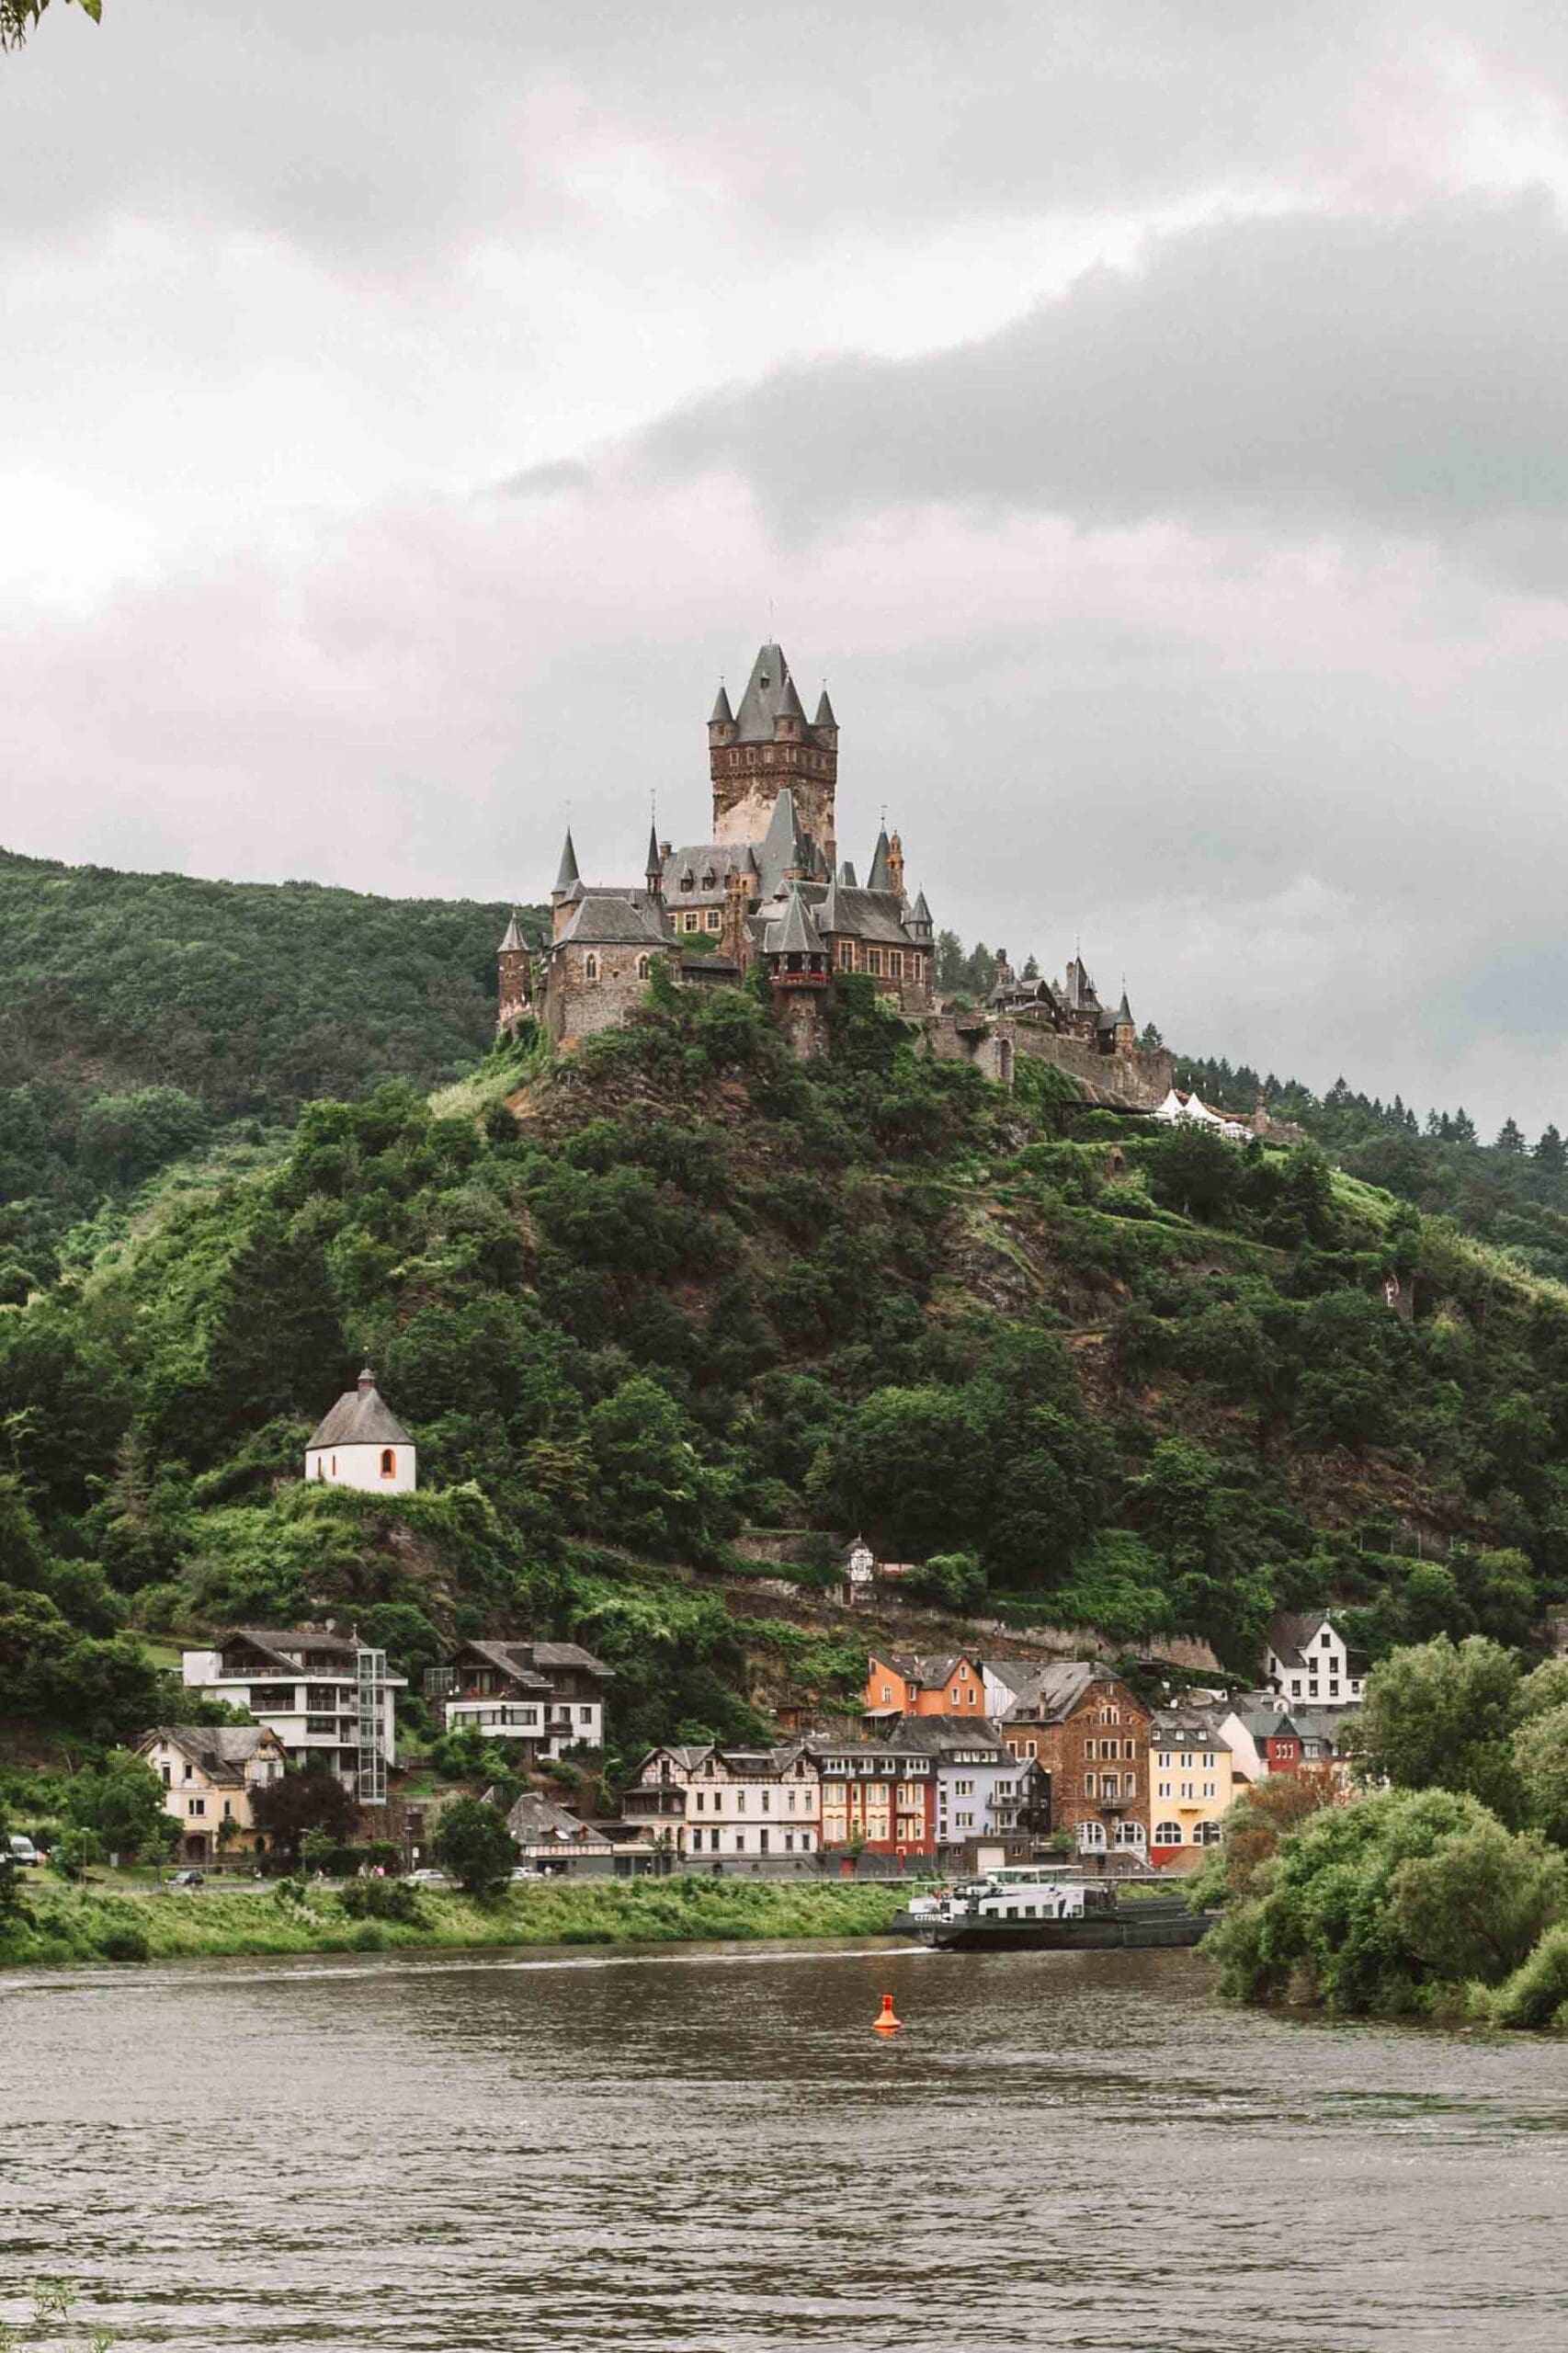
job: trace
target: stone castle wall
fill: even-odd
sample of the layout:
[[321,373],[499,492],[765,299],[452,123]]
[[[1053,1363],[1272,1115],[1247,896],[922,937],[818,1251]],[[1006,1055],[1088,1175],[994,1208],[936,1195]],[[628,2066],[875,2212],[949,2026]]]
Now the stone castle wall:
[[1096,1101],[1110,1105],[1153,1110],[1165,1098],[1174,1084],[1175,1057],[1169,1049],[1137,1050],[1131,1055],[1101,1053],[1096,1047],[1079,1040],[1058,1035],[1045,1026],[1024,1018],[1007,1023],[1017,1052],[1047,1062],[1084,1083]]

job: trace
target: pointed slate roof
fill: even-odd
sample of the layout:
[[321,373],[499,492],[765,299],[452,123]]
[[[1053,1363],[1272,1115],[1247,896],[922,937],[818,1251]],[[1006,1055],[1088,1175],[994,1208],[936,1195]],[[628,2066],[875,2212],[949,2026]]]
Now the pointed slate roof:
[[372,1372],[367,1368],[361,1371],[356,1387],[343,1393],[324,1418],[308,1442],[311,1449],[332,1446],[366,1445],[412,1445],[412,1439],[381,1396]]
[[841,864],[837,880],[842,884],[850,888],[858,887],[854,865],[846,858]]
[[656,825],[656,822],[651,821],[645,875],[649,877],[663,875],[663,861],[660,855]]
[[892,888],[889,865],[890,843],[884,825],[879,833],[867,888],[871,891],[890,892]]
[[918,893],[912,911],[911,923],[929,925],[932,919],[923,889]]
[[783,687],[778,704],[779,713],[796,720],[802,725],[806,725],[806,715],[791,677],[786,670]]
[[734,718],[724,685],[721,684],[710,716],[710,724],[732,724]]
[[792,792],[787,786],[778,796],[758,856],[762,896],[774,897],[790,869],[805,869],[808,862]]
[[577,861],[570,826],[567,827],[560,866],[554,889],[556,893],[562,894],[580,879]]
[[782,921],[768,924],[767,946],[768,953],[801,953],[820,955],[824,952],[823,940],[799,890],[790,891],[788,904]]
[[812,724],[816,727],[837,727],[837,722],[824,684],[822,691]]
[[561,935],[558,946],[569,942],[581,946],[622,945],[670,945],[673,938],[665,919],[661,904],[634,893],[597,892],[582,894],[576,909]]
[[498,949],[499,954],[527,949],[528,944],[520,929],[517,914],[514,909]]
[[783,705],[788,683],[788,665],[780,646],[775,642],[760,647],[736,716],[738,740],[742,742],[773,742],[775,735],[775,717]]
[[1126,989],[1124,985],[1117,1012],[1116,1018],[1119,1023],[1132,1023],[1134,1018],[1131,1012]]

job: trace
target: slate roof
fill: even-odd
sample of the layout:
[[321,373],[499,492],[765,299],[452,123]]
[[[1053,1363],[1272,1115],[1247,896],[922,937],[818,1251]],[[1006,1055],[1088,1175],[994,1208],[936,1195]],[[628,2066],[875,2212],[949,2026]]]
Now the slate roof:
[[527,949],[528,944],[520,929],[517,914],[514,910],[496,952],[505,953]]
[[[662,877],[665,899],[674,908],[722,903],[725,896],[725,876],[733,870],[756,871],[756,862],[750,844],[708,843],[674,847],[663,862]],[[705,877],[711,872],[713,879],[711,885],[705,884]],[[691,888],[684,887],[686,876],[691,876]]]
[[571,831],[568,825],[555,887],[556,893],[562,893],[579,880],[579,870]]
[[1093,1662],[1076,1661],[1038,1665],[1028,1662],[990,1662],[990,1671],[1017,1694],[1015,1705],[1005,1711],[1004,1720],[1055,1722],[1066,1720],[1093,1682],[1109,1679],[1108,1671]]
[[767,952],[771,955],[798,953],[823,956],[825,952],[822,938],[806,907],[799,889],[790,892],[783,918],[767,923],[765,943]]
[[139,1745],[142,1751],[157,1740],[176,1745],[205,1771],[210,1779],[222,1785],[244,1787],[244,1768],[263,1747],[282,1753],[277,1736],[265,1726],[226,1726],[221,1727],[165,1725],[155,1727]]
[[275,1663],[292,1674],[300,1672],[293,1654],[309,1651],[348,1660],[356,1658],[361,1646],[357,1639],[331,1632],[308,1630],[277,1630],[244,1625],[232,1627],[215,1638],[211,1647],[220,1653],[241,1641],[271,1656]]
[[905,1717],[888,1728],[883,1736],[885,1745],[892,1750],[940,1756],[957,1749],[988,1748],[1006,1756],[1004,1743],[994,1721],[979,1717]]
[[1198,1747],[1211,1751],[1230,1751],[1231,1744],[1205,1716],[1189,1711],[1159,1710],[1152,1718],[1148,1735],[1151,1745],[1168,1748],[1173,1746]]
[[507,1813],[506,1825],[521,1847],[531,1847],[545,1844],[609,1845],[602,1831],[537,1792],[526,1791],[518,1797]]
[[731,724],[733,721],[733,714],[724,684],[721,684],[710,716],[710,724]]
[[333,1446],[367,1445],[409,1445],[414,1442],[385,1403],[375,1385],[373,1375],[367,1370],[361,1372],[357,1387],[343,1393],[324,1418],[308,1442],[311,1450]]
[[778,642],[768,642],[760,647],[735,717],[738,742],[774,742],[776,716],[781,711],[805,724],[805,714],[792,683],[787,660]]
[[[840,882],[827,885],[818,904],[818,929],[826,933],[906,948],[916,946],[904,923],[898,895],[887,890],[854,889]],[[831,894],[831,914],[824,903]]]
[[825,684],[821,692],[817,708],[812,723],[815,728],[836,727],[837,723]]
[[548,1691],[551,1674],[568,1670],[581,1671],[608,1681],[613,1671],[586,1649],[572,1643],[474,1640],[462,1643],[449,1663],[454,1665],[466,1655],[476,1654],[522,1685]]
[[671,946],[675,940],[659,903],[642,892],[593,892],[583,896],[555,945],[570,943],[581,946]]
[[889,839],[884,826],[880,830],[866,888],[872,892],[888,892],[892,888]]
[[[1303,1613],[1280,1613],[1271,1620],[1265,1631],[1265,1644],[1278,1655],[1285,1668],[1313,1672],[1319,1662],[1312,1655],[1323,1629],[1329,1628],[1343,1636],[1328,1610]],[[1365,1654],[1352,1653],[1346,1644],[1347,1672],[1360,1677],[1369,1670]]]

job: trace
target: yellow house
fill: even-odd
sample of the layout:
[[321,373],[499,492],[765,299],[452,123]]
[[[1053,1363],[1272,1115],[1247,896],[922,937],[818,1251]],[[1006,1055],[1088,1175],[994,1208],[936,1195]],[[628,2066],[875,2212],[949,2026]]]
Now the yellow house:
[[138,1752],[162,1778],[165,1809],[179,1824],[181,1859],[188,1863],[208,1863],[220,1854],[265,1850],[266,1840],[255,1829],[251,1801],[255,1790],[282,1776],[288,1759],[284,1745],[274,1732],[263,1726],[166,1726],[154,1729],[140,1745]]
[[1145,1788],[1148,1791],[1149,1859],[1157,1866],[1181,1870],[1197,1867],[1205,1849],[1221,1842],[1221,1824],[1233,1797],[1233,1759],[1230,1745],[1208,1717],[1195,1710],[1158,1711],[1151,1720]]

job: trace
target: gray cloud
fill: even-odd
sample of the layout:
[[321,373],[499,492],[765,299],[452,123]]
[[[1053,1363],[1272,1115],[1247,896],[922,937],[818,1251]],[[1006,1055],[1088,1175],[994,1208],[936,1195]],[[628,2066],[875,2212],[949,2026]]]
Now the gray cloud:
[[1168,521],[1225,529],[1256,525],[1300,533],[1366,526],[1471,540],[1516,563],[1549,531],[1555,561],[1568,498],[1568,239],[1553,201],[1540,193],[1505,202],[1455,201],[1395,220],[1312,214],[1231,221],[1152,240],[1141,267],[1093,269],[1063,294],[982,342],[906,361],[853,358],[789,368],[754,385],[705,398],[649,431],[646,461],[665,475],[733,467],[756,488],[777,530],[833,529],[854,515],[930,503],[1054,512],[1086,529]]

